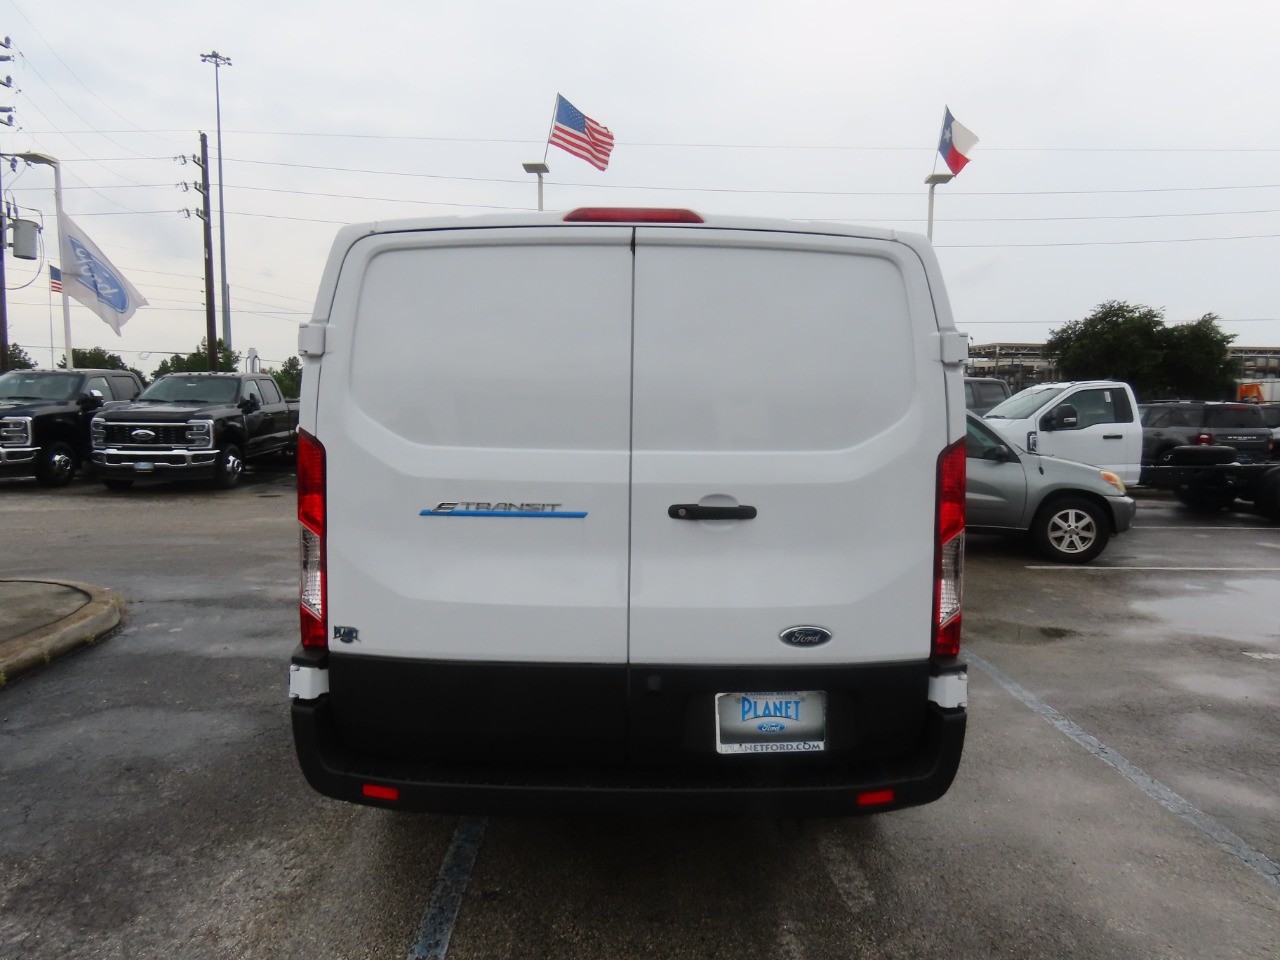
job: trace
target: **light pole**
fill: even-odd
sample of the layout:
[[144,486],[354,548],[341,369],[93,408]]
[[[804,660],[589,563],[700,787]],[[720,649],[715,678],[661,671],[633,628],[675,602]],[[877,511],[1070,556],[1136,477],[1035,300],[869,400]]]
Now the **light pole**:
[[[58,227],[60,252],[68,247],[64,246],[63,228],[64,220],[63,216],[62,189],[59,161],[49,155],[33,152],[27,152],[15,155],[29,163],[42,164],[52,167],[54,176],[55,211]],[[67,369],[75,369],[70,320],[68,284],[73,282],[73,274],[76,268],[74,264],[68,263],[66,258],[59,256],[64,281],[61,292],[61,296]]]
[[220,54],[216,50],[210,53],[200,55],[202,62],[214,64],[215,70],[215,90],[218,160],[218,194],[219,216],[220,261],[222,296],[222,338],[228,350],[232,349],[232,339],[229,304],[229,289],[226,270],[225,213],[223,186],[223,151],[221,135],[219,72],[222,66],[232,66],[231,58]]
[[538,187],[537,198],[538,196],[538,203],[537,210],[543,211],[543,178],[545,174],[549,173],[549,166],[544,162],[527,162],[522,164],[523,168],[526,173],[532,173],[537,175]]
[[924,182],[929,186],[928,201],[927,237],[931,240],[932,236],[934,213],[934,194],[937,185],[944,184],[953,179],[954,175],[950,173],[931,173]]

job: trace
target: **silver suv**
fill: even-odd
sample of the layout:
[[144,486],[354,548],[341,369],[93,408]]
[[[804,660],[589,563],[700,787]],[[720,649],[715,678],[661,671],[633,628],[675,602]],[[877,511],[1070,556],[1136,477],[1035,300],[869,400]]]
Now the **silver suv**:
[[1234,402],[1198,401],[1161,401],[1140,405],[1143,439],[1142,461],[1144,465],[1164,465],[1172,462],[1172,451],[1175,446],[1212,444],[1234,447],[1238,462],[1246,463],[1269,460],[1272,453],[1272,434],[1258,405]]

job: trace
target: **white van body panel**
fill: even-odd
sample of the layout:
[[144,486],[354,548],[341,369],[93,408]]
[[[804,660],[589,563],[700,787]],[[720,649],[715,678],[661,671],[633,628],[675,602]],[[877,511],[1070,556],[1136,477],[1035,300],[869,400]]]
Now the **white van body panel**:
[[[331,511],[328,528],[329,621],[359,630],[350,653],[469,660],[624,662],[626,655],[630,368],[630,229],[592,231],[458,231],[391,233],[365,237],[350,248],[333,308],[346,322],[330,322],[315,426],[326,443]],[[556,504],[585,518],[487,518],[421,514],[441,503]],[[534,309],[537,324],[519,322]]]
[[[1101,380],[1038,384],[1014,395],[1006,403],[1043,394],[1044,402],[1016,417],[1001,416],[1005,404],[998,405],[983,416],[985,423],[1019,448],[1042,455],[1094,465],[1114,473],[1126,484],[1137,484],[1141,472],[1142,428],[1135,395],[1127,383]],[[1082,395],[1098,393],[1112,403],[1111,394],[1117,391],[1124,396],[1129,418],[1122,422],[1087,423],[1077,429],[1044,429],[1044,417],[1061,404],[1083,405]]]
[[[883,662],[928,656],[930,608],[915,601],[929,593],[933,572],[931,512],[859,507],[878,502],[929,502],[936,482],[936,457],[947,441],[945,424],[934,414],[946,404],[931,306],[903,276],[915,255],[895,244],[780,233],[650,228],[638,230],[636,256],[630,659],[640,663],[750,663]],[[760,512],[752,521],[670,522],[667,508],[677,503],[752,505]],[[780,631],[809,622],[830,630],[834,640],[820,647],[801,650],[779,642]]]

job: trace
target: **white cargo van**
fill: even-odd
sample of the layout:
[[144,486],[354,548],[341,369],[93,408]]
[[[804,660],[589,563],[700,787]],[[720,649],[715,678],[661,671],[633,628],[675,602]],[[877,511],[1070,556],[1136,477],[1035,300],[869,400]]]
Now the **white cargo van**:
[[955,331],[934,254],[924,238],[868,228],[707,217],[686,210],[582,209],[573,212],[369,224],[340,230],[325,270],[313,318],[300,332],[303,378],[298,490],[301,543],[301,643],[292,659],[290,691],[297,756],[310,784],[332,798],[403,809],[496,814],[567,813],[820,816],[893,809],[940,798],[956,773],[965,733],[967,676],[959,652],[965,462],[964,337]]
[[1117,381],[1096,380],[1037,384],[1018,392],[983,415],[984,421],[1014,445],[1032,453],[1093,465],[1116,474],[1127,485],[1138,484],[1141,471],[1143,430],[1134,393],[1129,384]]

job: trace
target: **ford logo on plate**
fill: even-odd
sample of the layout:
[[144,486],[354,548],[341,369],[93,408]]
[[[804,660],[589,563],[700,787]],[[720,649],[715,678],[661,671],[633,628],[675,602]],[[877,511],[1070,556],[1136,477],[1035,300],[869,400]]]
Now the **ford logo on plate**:
[[768,734],[773,733],[780,733],[786,731],[786,724],[775,721],[761,722],[757,727],[759,732]]
[[831,640],[833,635],[829,630],[818,626],[805,625],[788,628],[779,635],[780,640],[786,644],[797,647],[811,647],[824,644]]
[[131,432],[132,439],[142,442],[146,442],[154,440],[157,436],[154,431],[147,429],[136,429]]

